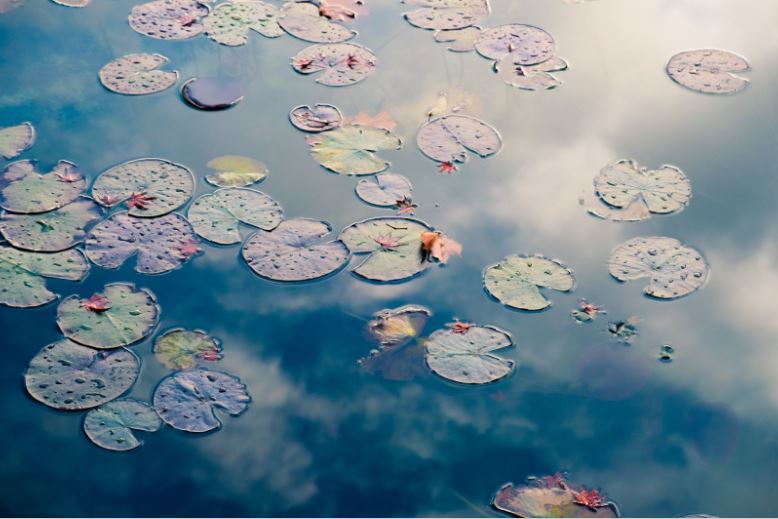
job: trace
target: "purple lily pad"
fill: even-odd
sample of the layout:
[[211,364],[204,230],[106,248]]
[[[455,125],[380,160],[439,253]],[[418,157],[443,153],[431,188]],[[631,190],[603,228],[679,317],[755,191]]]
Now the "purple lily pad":
[[318,103],[313,107],[306,105],[301,105],[292,109],[289,116],[291,123],[298,129],[307,132],[320,132],[330,130],[339,127],[343,120],[343,115],[336,106],[324,103]]
[[352,43],[336,43],[328,44],[312,45],[300,51],[292,60],[292,66],[298,72],[305,75],[324,71],[315,81],[321,84],[334,87],[347,86],[363,80],[375,70],[377,60],[375,55],[368,49]]
[[200,34],[203,30],[202,18],[209,14],[209,8],[205,5],[196,0],[156,0],[134,6],[129,17],[129,26],[138,33],[157,39],[166,40],[179,40],[191,38]]
[[471,116],[455,114],[449,114],[434,119],[423,125],[417,134],[417,145],[424,154],[434,160],[444,163],[465,162],[469,151],[485,158],[497,153],[502,148],[502,139],[497,130],[483,121]]
[[59,161],[55,167],[48,173],[43,174],[38,171],[37,162],[33,160],[23,160],[9,164],[0,175],[0,207],[11,212],[27,214],[43,213],[57,209],[76,200],[85,188],[86,182],[83,176],[79,173],[75,164],[67,161]]
[[666,67],[667,73],[674,82],[688,89],[702,93],[711,94],[727,95],[736,93],[747,87],[750,81],[735,74],[750,70],[749,64],[743,57],[728,51],[712,49],[701,49],[682,52],[675,55],[670,59]]
[[200,110],[211,111],[225,110],[234,106],[244,99],[244,88],[240,81],[225,77],[205,77],[203,78],[191,78],[184,83],[181,90],[182,97],[188,104]]
[[516,65],[535,65],[548,60],[554,56],[556,44],[552,36],[544,30],[530,25],[516,24],[507,24],[483,31],[475,43],[475,48],[479,54],[487,58],[495,60],[502,60],[507,57]]
[[320,15],[319,7],[309,2],[286,2],[277,21],[281,28],[289,34],[301,40],[317,43],[337,43],[346,41],[354,37],[357,33],[341,24],[330,20]]
[[5,239],[15,247],[20,249],[41,252],[56,252],[68,249],[83,241],[86,237],[86,229],[94,222],[102,218],[102,211],[99,205],[95,203],[90,199],[84,198],[48,213],[31,215],[3,212],[0,216],[0,232]]

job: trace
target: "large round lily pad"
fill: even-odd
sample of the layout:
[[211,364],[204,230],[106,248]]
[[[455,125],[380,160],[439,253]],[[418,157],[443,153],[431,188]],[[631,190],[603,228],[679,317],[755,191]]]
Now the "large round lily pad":
[[33,160],[24,160],[9,164],[0,175],[0,207],[11,212],[28,214],[43,213],[57,209],[76,200],[85,188],[86,182],[82,175],[78,172],[76,165],[67,161],[59,161],[55,167],[48,173],[43,174],[38,171],[37,162]]
[[338,87],[351,85],[363,80],[375,70],[377,59],[375,55],[368,49],[352,43],[335,43],[327,44],[312,45],[298,52],[292,59],[292,67],[301,74],[310,74],[322,72],[317,78],[315,82],[328,86]]
[[737,73],[748,71],[750,67],[745,58],[728,51],[712,49],[701,49],[682,52],[675,55],[668,62],[666,70],[672,80],[688,89],[703,93],[714,94],[733,94],[742,90],[749,84],[748,80],[737,75]]
[[495,60],[502,60],[507,57],[516,65],[535,65],[548,60],[554,56],[556,51],[556,45],[554,39],[549,33],[542,29],[534,26],[521,24],[508,24],[484,30],[475,43],[475,48],[479,54],[487,58]]
[[291,123],[300,130],[314,133],[331,130],[340,126],[344,119],[342,114],[336,106],[324,103],[318,103],[313,107],[306,105],[301,105],[292,109],[289,116]]
[[65,250],[83,241],[86,237],[86,229],[94,222],[102,217],[102,209],[90,199],[84,198],[50,212],[31,215],[3,212],[0,216],[0,231],[5,239],[15,247],[26,250],[41,252],[56,252]]
[[113,207],[126,201],[130,215],[150,218],[167,214],[184,205],[190,198],[194,190],[194,178],[190,170],[184,166],[162,159],[144,158],[126,162],[110,168],[99,175],[92,186],[92,196],[97,202],[106,207]]
[[283,35],[283,31],[277,22],[278,10],[275,6],[260,0],[242,0],[234,2],[227,2],[220,4],[204,19],[203,24],[206,36],[212,40],[227,46],[238,46],[245,45],[248,41],[250,31],[254,31],[268,38],[274,38]]
[[422,233],[433,230],[426,223],[415,219],[399,217],[378,217],[351,224],[342,231],[339,237],[353,254],[370,254],[353,270],[354,274],[369,280],[381,282],[399,281],[411,278],[425,270],[431,264],[425,261],[421,237]]
[[25,122],[19,125],[0,129],[0,155],[6,159],[13,159],[29,148],[34,144],[36,136],[34,126],[29,122]]
[[96,407],[115,399],[132,387],[136,380],[140,369],[140,361],[135,354],[123,347],[109,351],[98,350],[81,345],[66,339],[64,339],[44,347],[31,361],[24,377],[28,393],[36,400],[48,406],[63,410],[78,410]]
[[156,357],[162,364],[171,369],[190,369],[196,367],[198,360],[216,361],[222,358],[220,341],[199,330],[188,330],[181,328],[177,328],[167,331],[156,339],[153,350]]
[[347,125],[336,129],[318,134],[307,138],[313,157],[324,167],[336,173],[350,175],[368,175],[381,172],[389,167],[389,163],[377,156],[376,152],[384,150],[396,150],[401,148],[403,142],[389,130],[359,125]]
[[100,81],[105,88],[116,93],[128,95],[140,95],[156,93],[166,90],[177,83],[179,76],[177,71],[160,70],[161,66],[168,62],[168,58],[156,53],[136,53],[120,57],[103,66],[99,73]]
[[575,502],[573,491],[565,484],[548,486],[537,480],[533,480],[530,484],[517,486],[509,483],[500,488],[493,499],[492,504],[496,509],[516,517],[533,518],[615,518],[620,516],[619,511],[615,504],[611,502],[604,502],[602,506],[593,509]]
[[139,431],[154,432],[158,431],[163,424],[153,407],[146,403],[132,399],[122,399],[110,402],[88,412],[85,417],[83,426],[85,434],[94,444],[105,449],[113,451],[126,451],[134,449],[142,445],[141,441],[134,436],[133,430]]
[[533,65],[519,65],[514,63],[513,56],[508,55],[497,62],[494,67],[498,75],[505,83],[523,90],[533,91],[540,90],[548,90],[556,88],[563,83],[551,73],[555,72],[567,70],[568,66],[567,62],[563,59],[555,56],[541,63]]
[[80,251],[75,249],[52,253],[42,253],[21,251],[5,245],[0,245],[0,305],[25,308],[41,306],[57,299],[59,296],[46,288],[45,278],[53,278],[74,281],[79,281],[85,277],[89,269],[89,264]]
[[104,268],[118,268],[129,258],[137,254],[135,271],[145,274],[161,274],[179,267],[199,252],[198,241],[192,227],[184,217],[178,214],[171,214],[156,218],[136,218],[125,212],[118,212],[96,225],[90,232],[86,242],[86,256],[96,264]]
[[354,37],[357,33],[341,24],[330,20],[320,14],[320,8],[309,2],[286,2],[278,18],[278,23],[282,29],[291,35],[302,40],[317,43],[337,43],[346,41]]
[[426,341],[426,362],[432,371],[443,378],[462,384],[484,384],[496,381],[510,374],[514,368],[514,361],[497,356],[492,352],[513,346],[513,340],[509,333],[492,326],[471,325],[462,331],[455,328],[447,328],[436,331]]
[[502,148],[502,140],[498,132],[487,123],[471,116],[454,114],[449,114],[434,119],[424,124],[419,131],[417,137],[417,143],[421,151],[431,159],[444,163],[465,162],[469,151],[483,157],[487,157],[495,154]]
[[359,198],[369,204],[381,207],[392,207],[396,206],[398,202],[411,197],[412,193],[412,187],[410,182],[405,176],[393,173],[380,173],[372,179],[363,179],[358,182],[356,188],[356,192]]
[[126,283],[113,283],[105,286],[103,291],[85,300],[74,294],[63,300],[57,311],[57,324],[65,336],[79,344],[100,349],[112,349],[133,344],[143,339],[151,333],[158,323],[160,308],[153,293],[146,288],[136,289],[134,285]]
[[271,280],[288,282],[312,280],[326,276],[336,272],[344,266],[350,257],[349,250],[341,240],[322,241],[331,231],[330,225],[325,222],[311,219],[299,218],[284,221],[272,231],[258,231],[247,239],[242,249],[243,258],[254,272],[260,276]]
[[210,168],[216,170],[216,173],[210,174],[204,177],[209,184],[220,187],[246,187],[261,181],[267,176],[268,170],[265,164],[252,158],[234,155],[224,155],[211,160],[206,164]]
[[189,432],[206,432],[221,427],[221,423],[216,414],[216,410],[221,410],[233,416],[239,415],[247,408],[250,398],[245,385],[236,377],[222,372],[199,369],[175,372],[163,380],[156,388],[153,398],[154,407],[164,422],[177,429]]
[[196,233],[203,238],[212,242],[224,245],[228,245],[241,242],[239,224],[242,223],[269,231],[275,228],[281,222],[283,214],[281,208],[277,202],[269,196],[261,192],[245,188],[222,188],[211,194],[206,194],[200,197],[193,203],[188,212],[188,218]]
[[425,307],[416,305],[405,305],[398,308],[381,310],[375,314],[373,319],[368,322],[366,327],[368,335],[383,348],[395,348],[403,345],[420,336],[427,321],[431,315],[431,311]]
[[404,0],[407,4],[421,7],[403,15],[411,25],[425,29],[445,30],[466,28],[473,25],[484,19],[489,13],[489,5],[488,0]]
[[134,6],[129,17],[129,24],[132,29],[139,33],[153,38],[165,40],[179,40],[191,38],[203,32],[202,18],[210,13],[208,7],[204,4],[196,0],[154,0],[146,3]]
[[702,254],[694,248],[685,245],[678,240],[669,237],[654,236],[650,237],[638,237],[622,243],[612,251],[608,263],[609,272],[615,278],[621,281],[628,281],[645,278],[649,278],[650,282],[643,290],[647,295],[662,299],[671,299],[687,295],[702,287],[706,283],[709,273],[709,268]]
[[532,311],[542,310],[550,306],[551,302],[544,297],[540,290],[542,288],[568,292],[574,288],[575,280],[572,271],[557,261],[539,256],[512,255],[507,257],[502,261],[486,268],[483,275],[485,287],[488,293],[507,306],[518,309]]

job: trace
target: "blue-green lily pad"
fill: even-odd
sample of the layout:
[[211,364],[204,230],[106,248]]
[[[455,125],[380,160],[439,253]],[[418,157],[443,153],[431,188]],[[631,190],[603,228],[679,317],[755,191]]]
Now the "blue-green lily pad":
[[493,352],[514,346],[513,339],[509,333],[492,326],[470,325],[462,328],[456,327],[442,329],[435,332],[426,340],[426,362],[432,371],[443,378],[462,384],[484,384],[493,382],[509,375],[514,370],[515,361],[497,356]]
[[485,288],[490,294],[505,305],[514,308],[522,310],[535,311],[544,309],[552,304],[540,291],[540,287],[564,292],[570,292],[575,286],[575,281],[572,271],[557,261],[539,256],[511,255],[507,257],[502,261],[486,268],[483,275]]
[[85,434],[93,443],[102,448],[113,451],[126,451],[134,449],[142,445],[141,441],[137,439],[133,431],[157,432],[162,426],[162,422],[153,407],[146,403],[132,399],[123,399],[110,402],[88,412],[85,417],[83,426]]
[[156,339],[153,350],[156,357],[162,364],[171,369],[190,369],[197,366],[198,359],[212,362],[222,359],[222,349],[220,341],[199,330],[188,330],[181,328],[177,328],[168,331]]
[[56,252],[68,249],[83,241],[86,236],[86,229],[94,222],[102,217],[102,209],[90,199],[83,198],[58,209],[46,213],[29,215],[4,212],[0,216],[0,231],[7,241],[15,247],[20,249],[41,252]]
[[223,188],[212,193],[201,196],[193,203],[188,212],[188,218],[195,232],[203,238],[212,242],[224,245],[239,243],[241,239],[238,224],[242,223],[268,231],[272,230],[281,222],[283,215],[282,210],[278,203],[269,196],[261,192],[244,188]]
[[66,161],[60,161],[49,173],[43,174],[38,171],[37,162],[33,160],[24,160],[9,164],[0,175],[0,207],[11,212],[27,214],[43,213],[57,209],[74,201],[80,196],[86,185],[85,180],[73,163]]

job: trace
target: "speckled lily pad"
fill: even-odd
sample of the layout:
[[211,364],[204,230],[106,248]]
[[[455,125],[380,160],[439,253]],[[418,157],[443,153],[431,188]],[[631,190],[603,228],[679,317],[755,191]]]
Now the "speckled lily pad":
[[129,17],[130,27],[137,32],[156,39],[167,40],[179,40],[186,39],[199,35],[203,30],[202,18],[208,15],[209,10],[206,5],[195,0],[153,0],[153,1],[134,6]]
[[31,215],[3,212],[0,216],[0,232],[5,239],[15,247],[26,250],[41,252],[56,252],[66,250],[83,241],[86,237],[86,229],[94,222],[102,217],[102,209],[90,199],[84,198],[50,212]]
[[509,483],[500,488],[493,499],[492,504],[496,509],[516,517],[537,518],[615,518],[620,516],[618,509],[614,503],[610,502],[604,503],[604,506],[594,509],[575,503],[574,496],[570,488],[565,485],[546,486],[538,480],[531,480],[529,484],[517,486]]
[[668,62],[666,70],[671,79],[680,85],[694,91],[710,94],[733,94],[742,90],[749,84],[748,80],[737,75],[737,73],[749,71],[750,67],[745,58],[731,52],[712,49],[701,49],[682,52],[675,55]]
[[403,142],[389,130],[359,125],[347,125],[336,129],[308,137],[307,141],[311,148],[311,154],[322,166],[336,173],[348,175],[368,175],[381,172],[389,167],[389,163],[377,156],[376,152],[386,150],[397,150],[401,148]]
[[100,81],[105,88],[113,92],[126,95],[140,95],[156,93],[166,90],[177,83],[179,76],[177,71],[160,70],[161,66],[168,62],[168,58],[157,53],[139,53],[129,54],[118,58],[105,65],[99,72]]
[[236,377],[222,372],[199,369],[195,369],[175,373],[164,379],[157,387],[154,393],[153,404],[162,420],[173,428],[189,432],[205,432],[219,428],[222,424],[216,415],[217,410],[223,411],[233,416],[239,415],[247,408],[250,398],[245,385]]
[[303,131],[310,132],[319,132],[331,130],[340,126],[343,120],[343,116],[339,109],[333,105],[322,103],[318,103],[313,107],[306,105],[301,105],[292,109],[289,116],[291,123],[297,128]]
[[421,7],[404,15],[410,24],[424,29],[459,29],[471,26],[483,20],[489,13],[489,5],[488,0],[404,0],[405,4]]
[[199,360],[216,361],[222,358],[220,341],[199,330],[188,330],[181,328],[177,328],[167,331],[156,339],[153,350],[157,360],[170,369],[182,370],[196,367]]
[[252,158],[234,155],[227,155],[211,159],[207,164],[208,167],[217,171],[216,173],[210,174],[204,177],[209,184],[220,187],[246,187],[261,181],[267,176],[268,170],[265,164]]
[[498,75],[505,83],[523,90],[533,91],[540,90],[550,90],[556,88],[563,82],[551,73],[555,72],[567,70],[568,66],[567,62],[563,59],[555,56],[541,63],[533,65],[519,65],[515,64],[511,55],[508,55],[496,63],[494,68]]
[[327,44],[312,45],[298,52],[292,59],[292,67],[301,74],[311,74],[323,72],[316,78],[316,82],[328,86],[338,87],[351,85],[363,80],[375,70],[377,59],[375,55],[368,49],[352,43],[335,43]]
[[226,46],[240,46],[248,43],[249,31],[254,31],[268,38],[274,38],[283,35],[283,31],[277,22],[278,10],[275,6],[259,0],[242,0],[235,2],[226,2],[218,5],[203,21],[205,33],[210,39]]
[[552,36],[544,30],[530,25],[516,24],[508,24],[488,29],[483,31],[475,43],[475,48],[479,54],[489,59],[498,60],[508,59],[517,65],[535,65],[548,60],[554,56],[556,51],[556,45]]
[[109,351],[103,351],[83,346],[67,339],[64,339],[44,347],[31,361],[24,376],[27,390],[32,398],[50,407],[63,410],[78,410],[96,407],[115,399],[132,387],[136,380],[140,369],[140,361],[135,354],[124,348],[119,348]]
[[32,146],[35,143],[36,133],[33,125],[27,121],[19,125],[10,127],[0,128],[0,155],[6,159],[13,159]]
[[465,28],[446,30],[440,30],[435,33],[435,41],[442,43],[448,43],[448,50],[454,52],[468,52],[473,51],[475,42],[480,36],[482,28],[475,26],[470,26]]
[[514,368],[514,361],[497,356],[492,352],[513,346],[513,340],[509,333],[492,326],[471,325],[463,332],[450,328],[442,329],[435,332],[426,340],[426,362],[432,371],[443,378],[462,384],[484,384],[496,381],[510,374]]
[[278,18],[278,23],[282,29],[291,35],[302,40],[317,43],[337,43],[346,41],[354,37],[357,33],[339,23],[330,20],[320,14],[317,6],[309,2],[286,2]]
[[142,445],[141,441],[137,439],[133,431],[157,432],[163,424],[153,407],[146,403],[132,399],[122,399],[110,402],[88,412],[85,417],[83,426],[86,436],[96,445],[102,448],[113,451],[126,451],[134,449]]
[[449,114],[434,119],[424,124],[419,131],[417,137],[417,144],[422,152],[431,159],[444,163],[465,162],[469,151],[485,158],[497,153],[502,148],[502,139],[497,131],[487,123],[471,116],[454,114]]
[[357,183],[356,190],[358,197],[368,204],[375,205],[381,207],[395,207],[397,203],[405,198],[410,198],[412,194],[412,187],[410,182],[405,176],[393,173],[380,173],[372,179],[362,179]]
[[59,161],[55,167],[48,173],[43,174],[38,171],[37,162],[33,160],[24,160],[9,164],[0,175],[0,207],[10,212],[29,214],[43,213],[57,209],[76,200],[85,187],[86,181],[79,172],[75,164],[67,161]]
[[299,218],[284,221],[270,232],[260,230],[248,238],[243,246],[242,253],[244,259],[252,270],[261,277],[277,281],[290,282],[311,280],[323,277],[336,272],[344,266],[350,257],[348,249],[340,240],[322,241],[332,230],[327,222],[309,219]]
[[203,238],[212,242],[224,245],[228,245],[241,242],[239,224],[242,223],[268,231],[272,230],[281,222],[283,215],[282,210],[278,203],[269,196],[261,192],[245,188],[222,188],[211,194],[206,194],[195,200],[188,212],[188,218],[196,233]]
[[507,306],[518,309],[532,311],[542,310],[550,306],[551,302],[544,297],[540,290],[542,288],[566,292],[570,291],[574,288],[575,280],[572,272],[558,261],[538,256],[511,255],[507,257],[502,261],[486,268],[483,275],[485,287],[488,293]]

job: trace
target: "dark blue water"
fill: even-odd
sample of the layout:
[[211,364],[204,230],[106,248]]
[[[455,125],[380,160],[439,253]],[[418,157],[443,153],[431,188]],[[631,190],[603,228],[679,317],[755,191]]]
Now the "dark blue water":
[[[89,295],[111,281],[132,281],[155,292],[163,309],[160,330],[178,326],[204,329],[223,340],[226,356],[219,367],[242,378],[254,399],[248,411],[211,435],[188,435],[169,428],[144,437],[145,446],[123,455],[98,449],[82,435],[80,413],[56,412],[28,398],[21,377],[32,355],[58,337],[54,305],[32,310],[0,309],[0,445],[0,515],[135,516],[490,516],[490,496],[503,483],[568,469],[574,481],[604,489],[628,516],[673,516],[691,513],[750,516],[778,515],[778,328],[774,297],[778,289],[777,178],[778,4],[770,1],[599,0],[572,5],[559,0],[495,0],[488,26],[513,21],[541,26],[556,36],[559,54],[572,64],[557,91],[530,93],[504,86],[489,70],[488,62],[474,55],[455,55],[400,17],[406,7],[393,0],[368,0],[370,14],[356,21],[360,42],[375,51],[380,61],[374,76],[352,87],[332,90],[295,73],[287,63],[306,44],[287,36],[271,41],[253,33],[248,47],[224,48],[203,37],[177,42],[156,41],[132,32],[125,22],[134,0],[95,0],[87,9],[67,9],[43,0],[30,0],[20,9],[0,17],[0,127],[32,120],[39,140],[24,156],[50,166],[60,159],[74,160],[90,176],[127,159],[151,156],[186,164],[198,175],[198,195],[211,189],[202,181],[208,159],[227,154],[247,155],[267,162],[271,175],[258,187],[282,203],[286,216],[322,218],[338,229],[363,218],[388,213],[365,205],[352,194],[356,180],[327,173],[310,157],[303,135],[287,123],[288,110],[299,104],[330,101],[346,113],[390,111],[406,144],[401,151],[383,154],[414,184],[418,215],[464,244],[464,256],[405,284],[376,287],[343,272],[322,282],[290,286],[261,281],[239,259],[239,248],[211,248],[180,270],[161,276],[138,276],[127,265],[115,272],[94,267],[83,284],[50,282],[60,293]],[[512,331],[519,347],[505,354],[519,363],[513,377],[483,388],[454,387],[431,375],[396,383],[364,373],[355,363],[371,349],[361,330],[374,311],[410,303],[425,305],[434,311],[427,333],[456,317]],[[587,217],[577,199],[604,164],[629,156],[652,168],[667,163],[679,166],[691,180],[695,197],[681,214],[623,225]],[[609,250],[629,237],[657,234],[675,237],[703,251],[712,267],[711,281],[701,291],[675,302],[644,299],[640,281],[621,285],[607,275]],[[174,90],[151,96],[126,97],[105,92],[97,80],[98,69],[117,56],[141,51],[164,53],[184,78],[228,74],[243,80],[246,98],[232,110],[205,114],[185,105]],[[473,112],[501,130],[506,147],[492,159],[471,161],[453,176],[443,176],[414,146],[415,131],[440,90],[473,94]],[[578,283],[573,294],[552,293],[553,308],[540,314],[515,313],[490,300],[482,290],[481,269],[511,253],[539,253],[558,258],[575,270]],[[746,56],[753,68],[748,89],[732,97],[704,96],[681,88],[665,76],[663,66],[675,52],[700,47],[724,48]],[[149,340],[132,347],[143,359],[141,376],[129,395],[146,401],[167,370],[154,359]],[[608,320],[640,316],[639,335],[630,347],[612,342],[604,330]],[[580,296],[606,306],[610,314],[587,325],[575,325],[568,315]],[[671,344],[677,351],[671,364],[656,361],[661,344]]]

